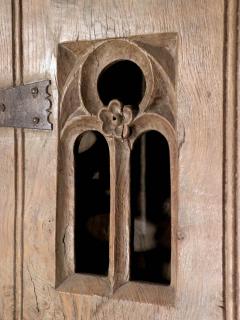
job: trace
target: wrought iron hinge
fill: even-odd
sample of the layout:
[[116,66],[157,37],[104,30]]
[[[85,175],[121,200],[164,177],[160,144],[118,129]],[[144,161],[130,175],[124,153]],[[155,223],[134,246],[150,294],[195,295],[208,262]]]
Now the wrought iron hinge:
[[48,92],[48,88],[50,84],[50,80],[45,80],[33,83],[9,88],[0,90],[0,127],[7,127],[26,128],[42,130],[52,130],[52,123],[50,122],[51,106],[50,95]]

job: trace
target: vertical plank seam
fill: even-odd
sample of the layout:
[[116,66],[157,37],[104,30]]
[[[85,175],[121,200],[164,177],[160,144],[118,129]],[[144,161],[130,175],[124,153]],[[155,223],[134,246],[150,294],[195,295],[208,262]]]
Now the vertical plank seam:
[[[24,133],[23,129],[14,129],[14,153],[15,165],[14,169],[15,191],[15,209],[14,232],[14,319],[23,319],[23,226],[24,204]],[[13,85],[18,85],[23,83],[23,52],[22,29],[22,0],[12,0],[12,55]]]
[[238,7],[239,5],[237,0],[225,0],[224,29],[223,71],[224,82],[223,109],[223,131],[224,135],[223,148],[223,231],[223,273],[224,316],[225,320],[238,320],[237,311],[237,272],[238,268],[237,263],[237,222],[236,218],[237,200],[236,188],[237,184],[237,154],[236,150],[237,134],[237,71],[238,54],[237,47],[238,25]]
[[239,265],[240,259],[239,252],[240,246],[239,227],[239,219],[240,209],[239,205],[240,201],[240,196],[239,192],[240,190],[239,179],[240,171],[239,160],[239,156],[240,148],[239,150],[240,133],[239,110],[240,108],[238,90],[239,79],[240,63],[240,58],[239,60],[240,54],[240,34],[239,30],[240,24],[240,4],[238,0],[237,13],[237,24],[236,28],[237,32],[236,41],[237,63],[236,70],[236,94],[237,98],[236,109],[236,129],[235,133],[236,149],[236,177],[235,175],[236,181],[236,270],[237,268],[236,275],[236,309],[237,317],[236,315],[237,320],[240,320],[240,308],[239,304],[240,298],[240,263]]
[[15,291],[14,295],[15,301],[15,319],[22,319],[23,307],[23,225],[24,203],[24,133],[22,129],[14,129],[14,133],[15,145],[14,149],[15,151],[15,220],[14,231],[15,247],[14,257],[15,267],[14,283]]

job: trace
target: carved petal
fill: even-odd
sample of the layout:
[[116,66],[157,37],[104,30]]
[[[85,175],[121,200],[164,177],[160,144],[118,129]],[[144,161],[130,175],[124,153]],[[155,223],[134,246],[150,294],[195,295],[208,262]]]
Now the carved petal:
[[102,108],[99,113],[99,119],[103,122],[107,121],[109,118],[109,112],[107,108]]
[[112,135],[114,133],[115,129],[110,122],[103,122],[102,128],[103,132],[107,135]]
[[115,99],[115,100],[110,101],[108,108],[109,111],[116,115],[119,114],[123,113],[122,112],[122,103],[119,101]]
[[122,137],[123,127],[121,124],[120,126],[119,126],[115,129],[115,133],[116,137],[121,138]]
[[128,138],[130,134],[130,129],[128,125],[124,125],[123,127],[122,136],[124,138]]
[[128,106],[124,106],[123,111],[123,123],[126,124],[130,124],[133,118],[132,110],[130,105],[126,105]]
[[121,138],[125,138],[129,137],[130,133],[130,128],[126,125],[120,125],[122,126],[118,126],[115,130],[115,133],[116,137]]

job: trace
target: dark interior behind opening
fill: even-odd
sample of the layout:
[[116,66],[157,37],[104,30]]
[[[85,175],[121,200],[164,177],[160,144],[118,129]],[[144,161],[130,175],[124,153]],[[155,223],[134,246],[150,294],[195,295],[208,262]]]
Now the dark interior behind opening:
[[77,138],[74,148],[75,166],[75,256],[75,273],[86,273],[100,275],[107,275],[109,262],[109,241],[108,243],[110,202],[109,152],[108,145],[105,139],[100,133],[94,132],[87,132]]
[[[170,176],[170,166],[169,149],[168,144],[164,136],[155,131],[149,131],[138,138],[134,145],[131,156],[131,215],[132,219],[131,228],[131,247],[130,270],[130,279],[134,281],[144,281],[169,285],[171,280],[171,218],[170,197],[171,193]],[[144,213],[143,206],[145,200],[145,206],[146,210]]]
[[137,110],[145,92],[145,79],[142,71],[138,65],[133,62],[129,60],[121,60],[111,64],[103,70],[99,76],[98,81],[98,90],[99,96],[104,105],[108,105],[111,100],[116,99],[120,101],[125,105],[131,105]]

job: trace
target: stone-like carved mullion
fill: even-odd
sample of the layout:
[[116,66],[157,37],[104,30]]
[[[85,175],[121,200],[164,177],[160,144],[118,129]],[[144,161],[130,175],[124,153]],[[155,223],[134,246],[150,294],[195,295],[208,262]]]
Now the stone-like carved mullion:
[[128,140],[112,139],[111,143],[110,152],[111,182],[111,203],[110,226],[110,244],[109,248],[110,252],[109,277],[114,292],[121,285],[129,280],[129,264],[130,230],[130,178],[129,174],[130,158],[130,148],[129,150]]

